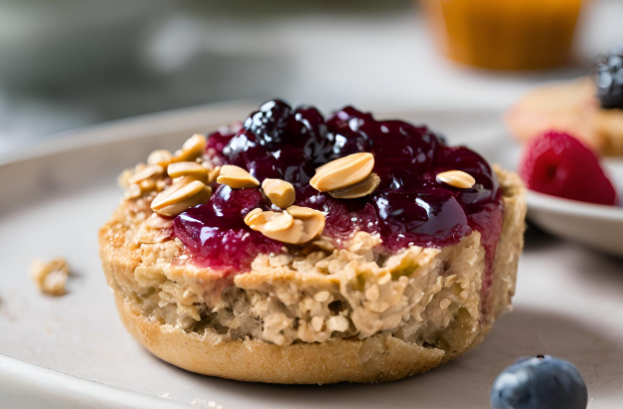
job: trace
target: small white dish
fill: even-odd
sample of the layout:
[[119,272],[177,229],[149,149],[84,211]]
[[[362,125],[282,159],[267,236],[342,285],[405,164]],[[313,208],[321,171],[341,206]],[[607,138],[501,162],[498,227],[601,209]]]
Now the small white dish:
[[[528,211],[528,220],[543,230],[555,236],[582,244],[606,253],[623,257],[623,208],[619,206],[607,206],[581,202],[556,197],[529,190],[527,195]],[[518,170],[521,147],[517,144],[508,140],[501,140],[493,144],[483,145],[471,143],[469,146],[480,152],[492,163],[498,163],[510,170]],[[614,184],[620,199],[623,195],[623,159],[608,159],[603,161],[603,165]]]

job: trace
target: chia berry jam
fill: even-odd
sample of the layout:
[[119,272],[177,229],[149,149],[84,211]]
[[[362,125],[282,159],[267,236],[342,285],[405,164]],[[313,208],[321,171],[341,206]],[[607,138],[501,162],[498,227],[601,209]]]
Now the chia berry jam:
[[[348,106],[326,119],[315,107],[303,106],[295,109],[278,99],[265,103],[240,126],[224,127],[209,135],[205,158],[216,165],[232,164],[246,169],[261,182],[268,177],[286,180],[294,185],[296,192],[296,205],[309,207],[324,212],[326,216],[324,235],[332,237],[338,246],[359,230],[380,235],[385,251],[392,252],[413,245],[439,248],[455,244],[474,230],[482,232],[482,239],[487,252],[487,264],[490,269],[502,226],[502,205],[496,177],[488,163],[480,156],[467,148],[447,146],[443,139],[424,126],[417,126],[398,120],[375,120],[372,115]],[[281,253],[284,244],[266,237],[244,225],[243,217],[254,208],[271,209],[271,204],[263,195],[260,188],[232,189],[225,185],[217,185],[208,203],[188,210],[175,218],[173,234],[187,246],[196,263],[226,272],[245,271],[258,253]],[[375,158],[374,172],[382,179],[379,187],[370,195],[357,199],[335,199],[328,194],[319,192],[308,184],[316,168],[330,161],[358,152],[371,152]],[[461,170],[472,176],[476,182],[472,188],[462,189],[437,181],[436,174],[449,170]],[[491,277],[485,274],[483,289],[489,287]]]

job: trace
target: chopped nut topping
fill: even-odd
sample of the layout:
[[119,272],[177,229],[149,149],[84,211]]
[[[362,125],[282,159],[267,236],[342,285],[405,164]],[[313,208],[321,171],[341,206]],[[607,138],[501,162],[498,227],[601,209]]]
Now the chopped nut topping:
[[199,157],[203,154],[205,150],[207,145],[207,141],[205,136],[200,134],[195,134],[183,143],[182,149],[176,152],[175,157],[175,161],[190,161],[194,160]]
[[173,163],[169,165],[167,170],[168,174],[171,178],[175,178],[187,176],[195,179],[204,183],[208,183],[208,169],[196,162],[184,161],[186,162],[179,162]]
[[293,216],[295,219],[304,221],[303,232],[303,236],[301,239],[300,243],[305,243],[315,238],[321,234],[325,226],[325,215],[321,212],[310,208],[297,206],[291,206],[286,209],[286,212]]
[[141,188],[138,184],[132,184],[127,187],[125,192],[124,199],[128,200],[131,199],[135,199],[141,197],[143,192]]
[[208,183],[213,184],[211,183],[216,183],[217,179],[220,174],[221,167],[220,166],[209,170],[208,173]]
[[244,221],[250,228],[257,231],[261,231],[263,227],[274,219],[283,214],[284,213],[279,212],[269,211],[264,211],[259,208],[254,209],[245,216]]
[[370,175],[374,166],[374,158],[372,154],[367,152],[354,154],[341,158],[335,160],[317,168],[314,176],[310,181],[310,185],[320,192],[327,192],[347,187],[361,182]]
[[266,225],[260,227],[259,231],[265,236],[283,243],[294,244],[302,244],[310,240],[305,240],[304,225],[303,221],[292,218],[292,224],[287,228],[279,230],[269,229],[264,228]]
[[232,165],[223,165],[220,170],[220,174],[217,179],[218,183],[227,185],[231,188],[236,189],[250,188],[259,186],[259,181],[248,172],[240,167]]
[[165,169],[173,160],[173,154],[167,150],[155,150],[148,156],[147,161],[148,165],[157,165],[161,166]]
[[254,220],[256,216],[258,216],[264,212],[261,208],[256,208],[252,210],[244,217],[244,222],[250,227],[254,230],[258,230],[252,227],[253,221]]
[[244,219],[245,223],[252,229],[260,232],[265,236],[284,243],[295,244],[303,244],[310,241],[322,233],[325,222],[324,214],[315,210],[307,208],[295,206],[291,206],[285,212],[263,211],[259,208],[253,210],[246,215]]
[[69,272],[69,268],[66,260],[60,257],[58,257],[48,262],[44,262],[40,260],[34,260],[31,267],[31,277],[41,291],[42,292],[48,295],[59,296],[65,294],[66,290],[65,286]]
[[465,172],[457,170],[451,170],[453,171],[448,171],[437,174],[436,179],[439,181],[447,184],[454,187],[464,189],[472,188],[476,182],[472,176]]
[[295,200],[295,191],[293,186],[291,183],[278,179],[265,179],[262,183],[262,189],[271,202],[275,205],[283,209],[287,208],[293,204]]
[[137,184],[140,188],[142,193],[157,189],[157,184],[155,180],[151,179],[146,179]]
[[380,183],[380,179],[378,175],[372,172],[368,177],[361,182],[354,185],[348,186],[343,188],[330,191],[329,193],[333,198],[340,199],[351,199],[363,197],[368,195],[372,193],[376,190]]
[[126,169],[118,176],[117,181],[119,186],[123,188],[128,188],[129,184],[129,179],[133,176],[134,172],[130,169]]
[[127,180],[129,184],[137,184],[145,180],[164,173],[163,167],[159,165],[151,165],[145,167],[137,172],[131,177]]
[[167,189],[160,193],[152,202],[151,207],[154,212],[166,216],[176,216],[181,213],[190,208],[198,205],[207,203],[211,194],[211,188],[199,181],[195,180],[191,177],[183,177]]
[[262,226],[262,231],[272,233],[284,231],[288,229],[292,226],[294,222],[294,218],[290,215],[286,213],[278,213],[278,215],[270,220]]

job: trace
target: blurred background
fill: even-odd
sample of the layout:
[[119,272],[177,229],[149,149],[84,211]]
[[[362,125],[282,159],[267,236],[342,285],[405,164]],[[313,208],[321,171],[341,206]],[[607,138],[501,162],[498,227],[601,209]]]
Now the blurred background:
[[[572,77],[589,71],[594,56],[623,41],[623,0],[420,0],[353,1],[349,0],[192,1],[144,0],[0,0],[0,155],[17,151],[59,132],[99,122],[194,105],[241,99],[262,100],[280,96],[294,104],[308,102],[327,110],[351,103],[367,110],[502,110],[538,82]],[[508,57],[505,50],[513,48],[513,59]]]

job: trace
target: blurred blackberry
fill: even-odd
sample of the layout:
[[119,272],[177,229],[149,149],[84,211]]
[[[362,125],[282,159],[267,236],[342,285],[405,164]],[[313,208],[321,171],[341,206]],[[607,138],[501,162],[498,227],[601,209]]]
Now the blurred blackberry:
[[597,96],[601,102],[601,106],[606,109],[611,109],[616,108],[623,109],[623,46],[619,46],[611,49],[605,54],[600,56],[596,61],[596,74]]
[[284,142],[283,139],[286,134],[296,132],[296,126],[294,118],[294,113],[290,105],[280,100],[276,99],[265,102],[261,105],[260,110],[251,114],[244,123],[243,127],[257,136],[261,145],[279,144]]

